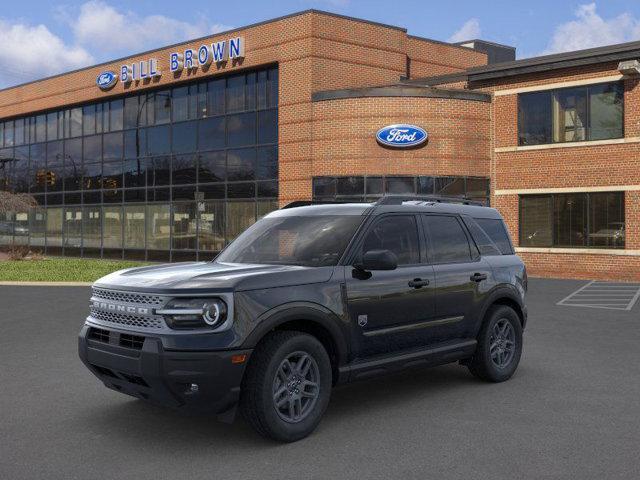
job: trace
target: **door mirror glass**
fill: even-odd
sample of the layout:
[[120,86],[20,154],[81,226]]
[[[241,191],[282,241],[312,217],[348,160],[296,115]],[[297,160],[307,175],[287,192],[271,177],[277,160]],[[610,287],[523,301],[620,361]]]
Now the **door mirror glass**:
[[369,250],[363,254],[362,261],[357,267],[367,271],[384,270],[396,270],[398,263],[398,259],[396,255],[389,250],[381,250]]

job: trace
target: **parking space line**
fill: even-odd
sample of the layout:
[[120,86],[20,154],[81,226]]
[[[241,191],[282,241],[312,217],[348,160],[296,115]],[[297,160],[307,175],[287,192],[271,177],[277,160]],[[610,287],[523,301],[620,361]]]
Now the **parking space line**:
[[640,284],[620,283],[609,283],[597,281],[592,281],[587,283],[569,295],[558,302],[557,305],[563,306],[567,306],[621,310],[630,311],[640,299]]

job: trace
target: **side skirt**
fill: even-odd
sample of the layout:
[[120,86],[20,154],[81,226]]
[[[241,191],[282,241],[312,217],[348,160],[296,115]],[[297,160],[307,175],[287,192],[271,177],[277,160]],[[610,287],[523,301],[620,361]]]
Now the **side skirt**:
[[397,352],[391,355],[383,355],[361,360],[357,360],[339,368],[339,383],[344,383],[405,369],[416,366],[435,366],[450,363],[470,357],[475,352],[477,341],[473,339],[461,339],[456,341],[446,342],[430,348]]

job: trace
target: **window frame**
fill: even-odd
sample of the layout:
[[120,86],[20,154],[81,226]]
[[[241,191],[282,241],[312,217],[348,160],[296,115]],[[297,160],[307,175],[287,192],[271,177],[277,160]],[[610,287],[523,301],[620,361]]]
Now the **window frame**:
[[[626,109],[625,86],[623,80],[613,81],[609,81],[583,85],[572,86],[550,89],[546,89],[520,93],[517,94],[517,147],[525,147],[545,145],[557,145],[597,141],[604,141],[625,138],[626,134],[626,130],[625,113]],[[585,140],[577,141],[573,140],[553,141],[553,135],[554,128],[553,99],[557,93],[576,89],[586,89],[586,111],[587,125],[585,128]],[[591,139],[592,120],[591,115],[591,90],[595,87],[599,87],[605,85],[616,85],[620,87],[622,103],[621,118],[622,122],[621,127],[621,135],[614,137]],[[549,142],[533,143],[528,144],[521,142],[522,135],[521,108],[523,97],[542,93],[548,93],[549,95],[551,117],[550,122],[551,129]]]
[[[518,196],[518,246],[525,248],[555,248],[572,250],[579,249],[605,250],[609,249],[622,250],[627,250],[626,221],[626,199],[625,191],[607,191],[603,192],[575,192],[521,195]],[[599,194],[615,194],[621,197],[621,209],[625,226],[624,247],[608,246],[599,247],[591,245],[589,238],[592,223],[591,216],[591,206],[592,196]],[[583,195],[586,199],[585,211],[586,221],[585,229],[587,233],[587,244],[574,246],[558,245],[556,243],[557,230],[556,225],[556,197],[568,195]],[[535,246],[523,245],[523,231],[522,227],[523,211],[523,204],[522,199],[526,197],[531,198],[551,198],[551,243],[548,245],[541,245]]]

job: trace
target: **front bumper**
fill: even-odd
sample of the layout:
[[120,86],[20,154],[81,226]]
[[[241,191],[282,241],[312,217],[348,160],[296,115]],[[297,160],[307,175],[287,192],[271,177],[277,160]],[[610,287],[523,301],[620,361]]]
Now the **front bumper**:
[[[239,399],[241,381],[251,350],[197,351],[183,351],[165,350],[159,338],[115,329],[85,325],[79,335],[79,355],[84,364],[109,388],[157,404],[170,407],[187,407],[222,414],[235,406]],[[243,363],[232,363],[233,355],[247,355]]]

